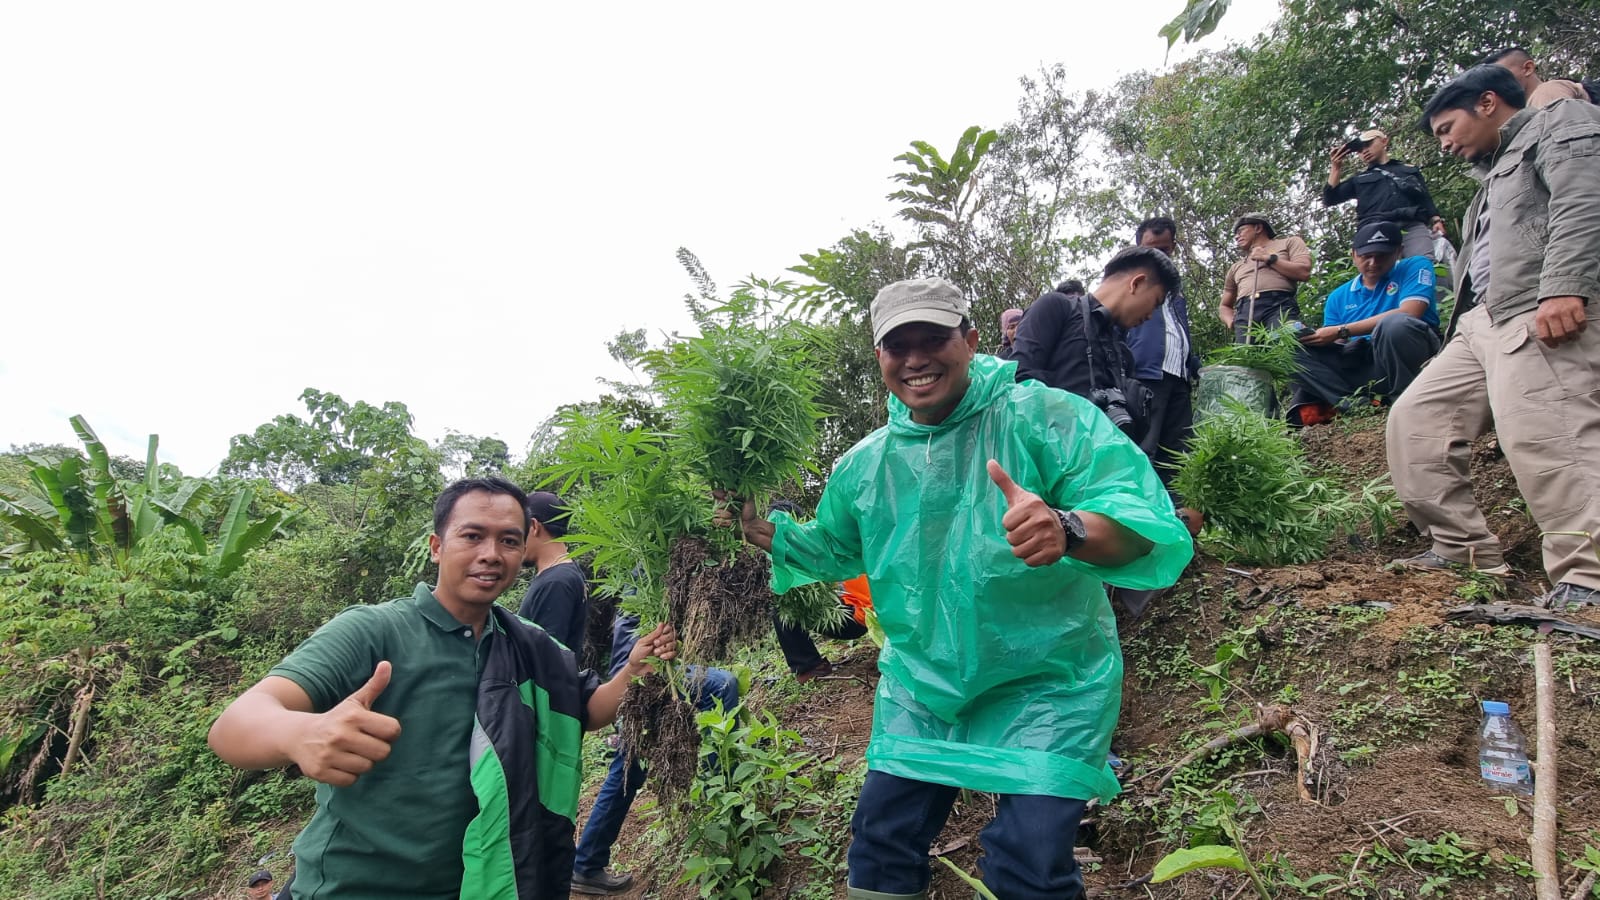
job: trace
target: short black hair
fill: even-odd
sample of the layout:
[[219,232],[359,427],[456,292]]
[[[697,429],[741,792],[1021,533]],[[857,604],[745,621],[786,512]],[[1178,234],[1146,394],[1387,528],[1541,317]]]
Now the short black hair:
[[1151,247],[1134,246],[1118,251],[1105,266],[1102,276],[1109,278],[1120,274],[1138,271],[1144,271],[1160,282],[1168,294],[1179,292],[1181,284],[1180,275],[1173,261],[1163,252]]
[[433,522],[434,534],[442,537],[457,501],[464,495],[477,491],[510,496],[516,501],[523,514],[523,528],[525,534],[529,523],[526,494],[516,485],[500,477],[488,476],[461,479],[448,486],[438,497],[434,506]]
[[1493,92],[1511,108],[1520,109],[1526,105],[1526,94],[1512,73],[1504,67],[1493,64],[1481,64],[1470,69],[1448,82],[1435,93],[1424,108],[1419,124],[1420,130],[1431,136],[1433,132],[1431,121],[1436,116],[1453,109],[1472,110],[1483,93]]
[[1083,295],[1087,293],[1086,288],[1080,280],[1074,279],[1069,279],[1062,282],[1056,287],[1056,291],[1063,294],[1074,294]]
[[1175,240],[1177,236],[1177,226],[1173,218],[1162,216],[1156,216],[1145,219],[1136,227],[1135,244],[1141,243],[1146,232],[1152,231],[1172,234]]
[[1479,65],[1493,65],[1508,57],[1518,54],[1532,59],[1531,55],[1525,48],[1513,45],[1490,52],[1479,61]]

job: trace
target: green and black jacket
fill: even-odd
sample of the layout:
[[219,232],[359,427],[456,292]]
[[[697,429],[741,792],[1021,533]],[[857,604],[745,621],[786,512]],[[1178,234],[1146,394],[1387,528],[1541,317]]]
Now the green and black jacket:
[[581,743],[587,703],[599,682],[593,671],[578,672],[573,654],[536,626],[495,605],[489,651],[479,681],[470,751],[470,779],[480,813],[468,824],[463,843],[462,899],[534,900],[567,896],[573,871],[575,818],[581,783]]

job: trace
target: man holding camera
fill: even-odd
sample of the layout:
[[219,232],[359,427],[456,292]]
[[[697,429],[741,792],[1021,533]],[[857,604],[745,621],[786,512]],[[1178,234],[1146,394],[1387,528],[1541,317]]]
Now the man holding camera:
[[[1444,235],[1445,223],[1435,206],[1420,169],[1389,157],[1390,138],[1382,130],[1372,129],[1333,150],[1327,182],[1323,188],[1322,199],[1325,206],[1335,206],[1355,199],[1359,228],[1379,222],[1392,222],[1399,226],[1403,235],[1402,256],[1421,256],[1433,259],[1434,237]],[[1341,182],[1343,166],[1354,155],[1366,162],[1365,172]]]
[[[1167,294],[1179,288],[1177,268],[1165,254],[1149,246],[1122,249],[1106,267],[1102,282],[1083,297],[1053,291],[1043,294],[1029,309],[1013,342],[1017,381],[1032,380],[1091,399],[1127,436],[1139,442],[1148,428],[1149,390],[1136,377],[1132,354],[1118,330],[1135,328],[1150,319]],[[1160,286],[1161,292],[1138,288]]]
[[1249,329],[1255,324],[1272,328],[1283,322],[1300,318],[1296,295],[1299,285],[1310,277],[1313,261],[1307,245],[1298,235],[1278,240],[1269,219],[1263,213],[1248,213],[1237,220],[1234,228],[1236,245],[1245,256],[1227,271],[1217,313],[1223,323],[1233,329],[1235,343],[1249,343]]
[[1360,227],[1353,245],[1353,257],[1360,274],[1331,292],[1326,302],[1323,328],[1303,331],[1297,355],[1300,369],[1294,380],[1294,403],[1288,412],[1291,423],[1315,424],[1336,408],[1368,395],[1391,399],[1403,393],[1440,346],[1434,275],[1430,259],[1404,255],[1401,229],[1392,222],[1376,222]]

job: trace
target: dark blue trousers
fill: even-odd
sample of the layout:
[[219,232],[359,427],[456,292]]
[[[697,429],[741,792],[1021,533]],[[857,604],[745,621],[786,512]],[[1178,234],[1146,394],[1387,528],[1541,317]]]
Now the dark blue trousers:
[[[849,885],[857,889],[892,894],[915,894],[926,889],[930,883],[929,850],[944,824],[960,789],[917,781],[869,770],[852,823],[853,840],[848,852]],[[981,833],[983,884],[1001,900],[1081,900],[1086,896],[1081,873],[1073,854],[1077,829],[1087,804],[1080,800],[1044,796],[999,794],[997,815]]]

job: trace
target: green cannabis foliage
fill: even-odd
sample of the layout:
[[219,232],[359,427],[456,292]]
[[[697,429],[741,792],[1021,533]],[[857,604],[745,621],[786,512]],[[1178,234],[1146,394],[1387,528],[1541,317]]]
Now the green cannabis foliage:
[[676,435],[688,445],[685,457],[692,469],[714,487],[728,491],[735,497],[763,500],[808,469],[822,413],[815,401],[821,385],[815,362],[815,343],[802,323],[784,322],[765,329],[737,314],[727,325],[702,322],[702,334],[647,354],[646,361],[665,400]]
[[624,424],[620,414],[611,409],[588,413],[569,409],[556,423],[562,434],[559,461],[546,469],[545,488],[560,492],[573,507],[566,541],[577,555],[587,555],[601,592],[623,598],[622,608],[641,616],[647,625],[666,619],[666,584],[673,540],[682,535],[707,530],[711,511],[706,487],[688,472],[674,439]]
[[1286,325],[1271,329],[1258,325],[1252,328],[1250,344],[1231,344],[1220,347],[1207,355],[1207,364],[1245,367],[1266,372],[1280,385],[1300,371],[1297,354],[1300,346],[1293,329]]
[[1363,522],[1378,523],[1393,494],[1369,483],[1358,498],[1333,478],[1311,470],[1300,444],[1283,420],[1269,420],[1230,399],[1223,400],[1226,412],[1207,419],[1197,426],[1188,452],[1181,457],[1172,489],[1206,515],[1207,529],[1201,536],[1216,555],[1273,565],[1302,563],[1321,558],[1334,534]]

